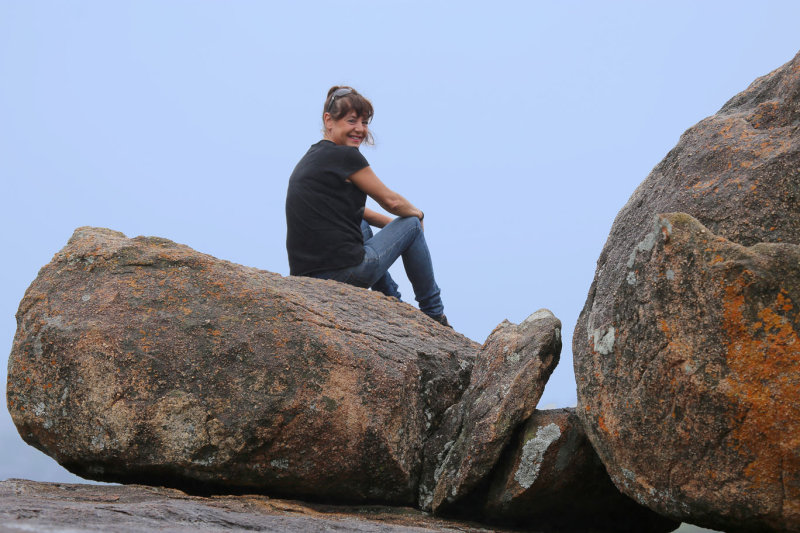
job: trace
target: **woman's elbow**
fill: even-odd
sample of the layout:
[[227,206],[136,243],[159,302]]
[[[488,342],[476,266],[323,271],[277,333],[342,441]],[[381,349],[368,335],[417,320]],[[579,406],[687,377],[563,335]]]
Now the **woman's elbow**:
[[393,213],[398,210],[402,208],[405,203],[404,199],[399,195],[392,195],[386,198],[381,203],[381,207],[387,211]]

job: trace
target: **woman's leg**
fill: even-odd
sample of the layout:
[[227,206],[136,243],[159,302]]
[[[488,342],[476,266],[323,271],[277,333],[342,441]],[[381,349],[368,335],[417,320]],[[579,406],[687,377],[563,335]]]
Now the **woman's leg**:
[[443,306],[440,295],[440,290],[434,279],[432,262],[419,219],[414,216],[395,219],[374,236],[364,242],[365,254],[362,264],[341,269],[315,273],[310,276],[322,279],[331,279],[365,288],[372,286],[383,277],[398,257],[402,256],[405,270],[414,291],[420,310],[432,317],[441,317],[443,313]]
[[396,218],[373,237],[365,242],[365,251],[370,258],[374,257],[376,264],[376,273],[387,270],[398,257],[402,256],[405,270],[414,290],[415,296],[421,310],[430,316],[438,316],[443,314],[443,306],[440,295],[440,290],[435,281],[430,253],[424,235],[420,221],[415,217]]
[[[371,289],[382,293],[388,296],[396,298],[398,301],[402,301],[400,292],[399,292],[397,283],[393,279],[387,270],[378,280],[371,285]],[[373,237],[372,229],[366,220],[362,220],[361,227],[363,238],[365,243]]]

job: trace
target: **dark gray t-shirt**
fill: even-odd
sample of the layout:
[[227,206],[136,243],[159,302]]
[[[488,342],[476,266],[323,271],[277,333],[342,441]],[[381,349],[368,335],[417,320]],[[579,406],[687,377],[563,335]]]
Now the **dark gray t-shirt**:
[[296,166],[290,177],[286,200],[287,237],[286,243],[291,275],[305,275],[320,271],[349,267],[361,263],[364,254],[363,239],[360,227],[367,195],[347,180],[352,174],[370,165],[356,147],[337,145],[331,141],[323,140],[312,146]]

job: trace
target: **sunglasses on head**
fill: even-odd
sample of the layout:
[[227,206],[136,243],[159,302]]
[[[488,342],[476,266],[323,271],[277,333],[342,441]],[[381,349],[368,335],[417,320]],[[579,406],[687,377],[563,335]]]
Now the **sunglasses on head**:
[[344,96],[353,92],[353,90],[349,88],[342,88],[335,90],[328,105],[327,112],[330,113],[333,108],[333,105],[336,98]]

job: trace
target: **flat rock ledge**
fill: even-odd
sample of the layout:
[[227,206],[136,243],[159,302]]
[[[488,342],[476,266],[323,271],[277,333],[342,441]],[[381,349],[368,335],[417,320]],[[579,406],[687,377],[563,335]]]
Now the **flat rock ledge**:
[[309,533],[339,531],[373,533],[432,533],[436,532],[485,533],[511,530],[489,529],[474,523],[438,518],[408,507],[316,505],[292,500],[273,499],[262,495],[217,496],[207,497],[193,496],[176,489],[138,485],[103,485],[47,483],[18,479],[0,481],[0,533],[39,532],[114,531],[120,533],[147,533],[155,531],[190,532],[232,531],[296,533]]

